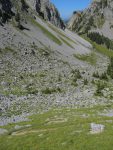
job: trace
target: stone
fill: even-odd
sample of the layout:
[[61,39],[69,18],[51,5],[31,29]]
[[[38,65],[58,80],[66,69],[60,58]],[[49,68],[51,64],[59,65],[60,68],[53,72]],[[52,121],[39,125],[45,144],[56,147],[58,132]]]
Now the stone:
[[101,124],[91,123],[90,125],[91,129],[90,133],[93,134],[102,133],[104,130],[105,126]]
[[17,130],[23,128],[23,126],[22,126],[17,125],[13,128]]
[[0,128],[0,135],[7,134],[8,132],[8,130]]

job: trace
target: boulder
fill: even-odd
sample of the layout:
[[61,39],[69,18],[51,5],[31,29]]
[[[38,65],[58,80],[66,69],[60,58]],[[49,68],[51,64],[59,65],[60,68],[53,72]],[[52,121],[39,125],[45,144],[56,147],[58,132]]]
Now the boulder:
[[91,128],[90,133],[93,134],[95,134],[100,133],[104,131],[105,126],[101,124],[92,123],[90,124]]

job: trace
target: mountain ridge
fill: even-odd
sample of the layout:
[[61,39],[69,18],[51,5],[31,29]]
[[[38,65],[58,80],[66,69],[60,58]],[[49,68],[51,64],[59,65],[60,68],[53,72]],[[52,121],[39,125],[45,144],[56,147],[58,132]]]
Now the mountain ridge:
[[113,34],[112,36],[113,28],[112,29],[113,21],[113,1],[111,0],[94,0],[89,7],[90,8],[85,9],[84,11],[80,13],[80,15],[79,17],[77,13],[73,15],[71,19],[68,23],[68,28],[75,31],[79,33],[87,33],[88,31],[93,32],[99,32],[102,36],[102,34],[107,37],[111,39],[113,39]]

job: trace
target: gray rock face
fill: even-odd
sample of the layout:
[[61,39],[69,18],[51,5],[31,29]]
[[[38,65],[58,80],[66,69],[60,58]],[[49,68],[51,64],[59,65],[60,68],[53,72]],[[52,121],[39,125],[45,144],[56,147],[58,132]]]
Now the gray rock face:
[[39,14],[41,16],[46,20],[51,22],[55,25],[61,28],[64,28],[64,24],[61,18],[60,19],[60,15],[57,9],[58,8],[54,8],[56,7],[51,3],[50,2],[49,0],[36,0],[36,7],[35,5],[36,9],[36,10]]
[[12,9],[12,4],[10,0],[1,0],[0,3],[0,22],[1,26],[3,21],[4,24],[7,20],[8,22],[8,19],[11,19],[11,16],[14,15],[14,14],[11,9]]
[[74,11],[76,12],[73,12],[73,14],[71,18],[68,23],[67,27],[72,30],[76,29],[75,28],[76,23],[78,22],[80,17],[82,13],[83,12],[78,11]]
[[[27,2],[23,0],[19,1],[15,1],[15,2],[12,0],[1,0],[0,3],[0,24],[3,25],[2,23],[4,23],[10,19],[13,17],[11,16],[17,15],[14,13],[19,13],[21,17],[22,15],[22,11],[27,11],[25,12],[30,13],[29,5],[33,10],[34,10],[44,19],[51,22],[52,23],[57,26],[61,28],[64,28],[65,26],[62,20],[58,11],[52,3],[51,4],[49,0],[28,0]],[[20,10],[17,10],[17,5],[22,7],[21,8]],[[20,18],[18,17],[17,17],[18,19]]]
[[111,39],[113,39],[113,35],[110,33],[113,33],[113,1],[111,0],[104,1],[102,0],[93,0],[93,1],[90,6],[86,9],[79,15],[78,14],[78,13],[73,14],[73,15],[68,24],[68,28],[75,31],[79,33],[85,33],[89,31],[98,32]]

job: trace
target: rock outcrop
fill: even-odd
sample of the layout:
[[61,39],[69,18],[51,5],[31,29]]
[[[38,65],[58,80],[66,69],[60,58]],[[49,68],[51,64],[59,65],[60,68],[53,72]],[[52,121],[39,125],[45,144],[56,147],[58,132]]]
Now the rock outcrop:
[[12,4],[10,0],[0,0],[0,22],[1,26],[3,22],[4,24],[5,22],[9,20],[7,19],[11,19],[11,16],[14,15],[14,14],[11,9],[12,9]]
[[111,0],[93,0],[93,1],[89,7],[90,8],[85,9],[81,14],[82,15],[78,15],[78,13],[75,13],[72,17],[68,24],[68,28],[75,31],[79,33],[87,33],[89,31],[98,32],[111,39],[113,39],[113,8],[113,1]]
[[49,21],[55,25],[63,29],[65,26],[56,7],[48,0],[34,0],[34,3],[33,1],[29,1],[32,5],[33,7],[40,16],[47,21]]
[[[10,19],[12,19],[10,18],[16,14],[14,13],[18,14],[19,12],[21,16],[23,15],[21,11],[26,11],[28,14],[30,11],[30,6],[33,10],[33,11],[37,12],[39,16],[41,16],[44,20],[49,21],[56,26],[63,29],[65,26],[63,20],[62,20],[58,11],[56,7],[51,3],[50,2],[49,0],[29,0],[27,1],[23,0],[19,1],[7,0],[1,0],[0,3],[0,24],[4,23]],[[17,5],[19,5],[21,9],[19,10],[17,7]]]

